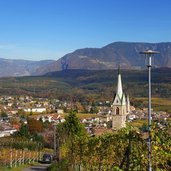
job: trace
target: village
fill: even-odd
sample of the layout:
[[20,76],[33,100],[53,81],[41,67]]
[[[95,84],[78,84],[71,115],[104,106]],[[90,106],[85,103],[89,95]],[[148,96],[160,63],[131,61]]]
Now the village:
[[[118,79],[117,88],[113,103],[108,101],[102,102],[97,102],[94,104],[87,104],[79,102],[73,102],[61,101],[57,99],[37,98],[29,96],[0,96],[0,137],[4,137],[9,136],[13,134],[19,130],[22,124],[27,124],[27,117],[40,121],[44,123],[46,122],[52,124],[50,125],[55,125],[61,122],[65,122],[65,116],[69,111],[73,110],[77,112],[81,116],[80,120],[85,126],[89,134],[94,135],[98,135],[103,133],[106,131],[116,130],[126,126],[126,122],[127,123],[133,122],[137,120],[147,120],[148,116],[148,108],[138,109],[130,105],[129,96],[124,94],[122,88],[121,74],[119,72]],[[152,120],[157,120],[159,128],[163,128],[166,120],[170,117],[169,113],[162,111],[156,111],[158,112],[152,110]]]

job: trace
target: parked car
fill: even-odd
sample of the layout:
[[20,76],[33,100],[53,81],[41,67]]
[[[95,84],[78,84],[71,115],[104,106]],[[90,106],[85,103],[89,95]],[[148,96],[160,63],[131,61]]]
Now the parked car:
[[51,163],[53,158],[51,154],[49,154],[45,153],[42,158],[42,162],[45,163]]

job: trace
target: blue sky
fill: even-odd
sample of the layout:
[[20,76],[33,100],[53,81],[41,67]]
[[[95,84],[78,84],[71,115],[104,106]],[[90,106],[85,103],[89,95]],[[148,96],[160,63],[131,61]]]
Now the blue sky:
[[39,60],[48,59],[52,59],[56,60],[66,54],[78,49],[88,47],[101,47],[116,41],[139,42],[171,42],[171,0],[0,0],[0,58],[18,59]]

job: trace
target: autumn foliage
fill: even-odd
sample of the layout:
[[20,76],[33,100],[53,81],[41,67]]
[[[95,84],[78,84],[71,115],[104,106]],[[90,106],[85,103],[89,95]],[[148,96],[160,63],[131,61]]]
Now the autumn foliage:
[[43,126],[42,122],[39,121],[32,118],[29,118],[28,121],[28,129],[31,134],[34,134],[39,133],[43,131]]
[[[137,129],[132,127],[125,128],[113,133],[96,136],[92,137],[83,133],[83,131],[79,121],[74,114],[70,114],[66,119],[66,121],[57,127],[58,134],[57,138],[59,145],[58,152],[60,156],[60,160],[56,166],[56,170],[64,170],[73,171],[77,170],[82,171],[112,171],[122,169],[120,170],[129,171],[135,170],[142,171],[146,171],[148,166],[148,154],[147,137],[143,136],[144,133]],[[163,129],[159,129],[154,123],[152,133],[152,164],[153,170],[159,170],[166,171],[171,169],[171,137],[168,131],[169,125]]]

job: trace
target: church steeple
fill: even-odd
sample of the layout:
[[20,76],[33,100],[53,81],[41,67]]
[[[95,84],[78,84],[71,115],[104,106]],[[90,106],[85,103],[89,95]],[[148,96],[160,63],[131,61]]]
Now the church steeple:
[[[116,130],[117,130],[126,126],[126,117],[128,113],[129,109],[129,106],[127,108],[127,105],[129,105],[129,101],[129,97],[128,95],[127,100],[125,94],[123,93],[122,84],[120,68],[119,66],[118,71],[118,78],[117,82],[116,95],[115,93],[113,104],[111,105],[112,109],[112,128]],[[127,101],[128,103],[126,103]]]
[[119,65],[118,72],[118,79],[117,86],[116,93],[119,97],[121,99],[123,94],[122,85],[121,74],[120,70],[120,66]]
[[123,92],[122,85],[121,74],[120,69],[120,65],[118,68],[118,77],[117,84],[116,93],[114,98],[113,105],[125,105],[126,102],[125,95]]

